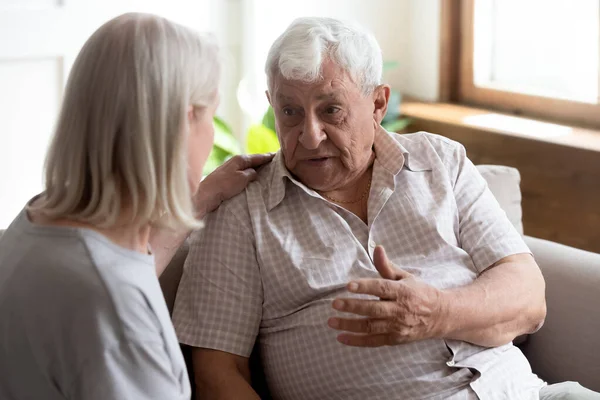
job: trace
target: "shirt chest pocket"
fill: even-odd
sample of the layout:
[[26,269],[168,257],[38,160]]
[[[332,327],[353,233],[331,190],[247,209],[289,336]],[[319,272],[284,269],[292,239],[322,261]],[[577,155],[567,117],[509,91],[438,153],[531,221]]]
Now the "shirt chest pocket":
[[263,280],[264,302],[265,307],[287,309],[301,307],[314,300],[344,290],[349,280],[373,275],[374,270],[366,253],[356,238],[335,220],[335,216],[330,219],[323,217],[319,223],[304,220],[295,225],[288,225],[284,231],[272,230],[269,246],[262,251],[270,255],[262,254],[261,259],[261,275]]
[[400,183],[404,190],[396,193],[397,198],[393,205],[386,210],[386,219],[394,221],[392,229],[402,229],[402,235],[407,236],[403,246],[408,251],[415,250],[422,254],[427,248],[432,250],[449,244],[455,246],[459,246],[458,235],[458,212],[452,188],[439,183],[439,179],[433,182],[424,182],[432,179],[431,171],[412,175],[406,182]]
[[315,294],[338,290],[346,285],[356,273],[355,271],[361,269],[360,261],[356,260],[351,260],[346,257],[339,256],[331,259],[326,259],[311,257],[304,257],[300,262],[300,264],[295,266],[302,274],[307,290]]

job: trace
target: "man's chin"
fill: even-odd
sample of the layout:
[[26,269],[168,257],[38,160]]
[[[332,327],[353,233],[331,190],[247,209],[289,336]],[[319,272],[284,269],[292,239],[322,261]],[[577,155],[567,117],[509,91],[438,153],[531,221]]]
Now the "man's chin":
[[332,178],[330,174],[321,172],[321,173],[315,172],[299,171],[296,173],[293,172],[294,177],[303,184],[309,188],[316,191],[326,191],[331,190],[332,184]]

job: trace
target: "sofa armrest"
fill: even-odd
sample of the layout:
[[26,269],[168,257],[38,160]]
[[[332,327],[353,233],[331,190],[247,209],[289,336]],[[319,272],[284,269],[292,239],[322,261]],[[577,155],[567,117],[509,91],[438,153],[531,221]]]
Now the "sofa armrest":
[[600,391],[600,255],[532,237],[524,237],[543,273],[546,282],[547,316],[544,326],[536,333],[530,336],[523,349],[531,364],[534,372],[550,383],[573,380],[593,390]]

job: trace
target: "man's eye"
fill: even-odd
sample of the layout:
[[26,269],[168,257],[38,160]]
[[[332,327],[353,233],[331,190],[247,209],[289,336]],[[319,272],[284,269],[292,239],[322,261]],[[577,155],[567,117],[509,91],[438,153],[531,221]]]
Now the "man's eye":
[[327,107],[325,111],[326,111],[327,114],[335,114],[341,110],[339,108],[334,106],[329,106],[331,107]]
[[290,108],[284,108],[282,111],[284,115],[289,116],[294,116],[296,113],[294,109]]

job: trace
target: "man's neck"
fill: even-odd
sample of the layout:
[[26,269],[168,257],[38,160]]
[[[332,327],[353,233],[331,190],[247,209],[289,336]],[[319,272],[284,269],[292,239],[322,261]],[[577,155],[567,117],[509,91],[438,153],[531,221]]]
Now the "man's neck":
[[[372,175],[373,164],[375,159],[375,155],[374,152],[368,162],[355,177],[342,187],[332,190],[319,192],[322,196],[331,200],[332,199],[341,200],[338,202],[351,202],[358,201],[364,193],[370,186]],[[368,199],[368,192],[366,196]]]

